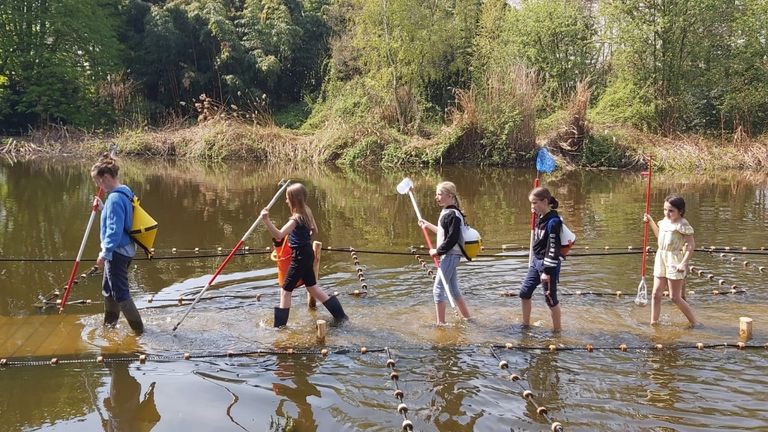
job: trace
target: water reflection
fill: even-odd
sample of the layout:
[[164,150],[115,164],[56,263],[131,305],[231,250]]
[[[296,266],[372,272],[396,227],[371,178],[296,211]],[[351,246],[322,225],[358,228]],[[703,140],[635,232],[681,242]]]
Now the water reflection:
[[[293,424],[297,430],[310,432],[317,430],[318,426],[312,406],[308,399],[312,397],[321,397],[321,391],[308,379],[316,373],[317,365],[314,359],[294,356],[277,356],[274,374],[279,381],[272,383],[272,389],[275,395],[279,397],[279,401],[275,410],[275,415],[284,423],[289,422]],[[287,407],[290,403],[297,409],[297,414],[293,415],[293,410]]]
[[105,431],[114,432],[149,432],[161,419],[155,403],[155,382],[151,383],[142,395],[142,385],[131,375],[129,364],[120,362],[109,363],[110,377],[109,395],[104,399],[103,404],[108,417],[101,420]]

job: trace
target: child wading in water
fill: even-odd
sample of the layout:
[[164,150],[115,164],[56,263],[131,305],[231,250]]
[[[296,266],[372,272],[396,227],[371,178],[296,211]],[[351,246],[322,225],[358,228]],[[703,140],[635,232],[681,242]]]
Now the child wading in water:
[[102,287],[104,298],[104,326],[116,326],[121,311],[136,334],[143,334],[144,326],[140,314],[131,297],[129,289],[128,270],[136,250],[134,241],[129,234],[132,228],[133,210],[131,199],[133,192],[118,180],[119,167],[115,159],[109,154],[105,154],[91,169],[91,176],[95,184],[108,194],[104,203],[96,196],[94,202],[102,212],[100,219],[100,230],[101,250],[96,261],[97,265],[104,268]]
[[657,225],[649,214],[644,214],[644,221],[649,223],[654,233],[658,238],[658,250],[656,254],[654,265],[654,282],[651,307],[651,325],[657,324],[659,319],[662,293],[668,286],[671,299],[686,317],[692,326],[696,324],[693,312],[689,305],[683,297],[683,289],[689,262],[695,247],[693,228],[684,217],[685,211],[685,203],[682,197],[671,195],[665,198],[664,207],[664,219],[660,220]]
[[557,287],[561,266],[560,254],[562,221],[556,210],[559,204],[548,189],[543,187],[539,187],[532,190],[529,195],[529,200],[531,204],[531,211],[537,215],[535,226],[531,262],[526,276],[522,283],[519,295],[522,309],[522,325],[529,326],[532,306],[531,298],[537,286],[541,284],[545,292],[545,300],[550,309],[554,331],[561,331],[561,311],[557,294]]
[[[455,184],[451,182],[442,182],[437,185],[435,199],[438,205],[442,207],[437,226],[423,219],[418,220],[419,227],[428,229],[437,234],[436,248],[429,251],[431,257],[440,256],[439,268],[447,282],[451,295],[463,318],[469,319],[470,315],[459,288],[456,270],[463,253],[460,247],[461,232],[465,217],[459,208],[460,204]],[[435,279],[433,294],[436,307],[437,325],[445,324],[445,318],[446,302],[448,298],[441,279],[438,274]]]
[[286,191],[286,202],[292,214],[288,221],[280,230],[269,220],[269,210],[265,208],[261,213],[263,222],[275,240],[279,242],[287,236],[289,244],[292,250],[292,260],[281,290],[279,307],[274,307],[274,327],[281,327],[287,324],[291,305],[291,293],[302,279],[307,290],[316,300],[321,302],[333,316],[335,320],[340,321],[348,319],[338,299],[334,296],[329,296],[318,286],[313,268],[314,254],[312,247],[312,236],[318,232],[316,224],[310,208],[306,205],[307,193],[306,188],[299,182],[288,187]]

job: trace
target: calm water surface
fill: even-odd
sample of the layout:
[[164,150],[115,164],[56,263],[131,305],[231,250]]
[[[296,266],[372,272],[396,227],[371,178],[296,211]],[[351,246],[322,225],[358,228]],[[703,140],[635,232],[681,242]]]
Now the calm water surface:
[[[333,351],[328,357],[306,354],[156,360],[99,365],[94,362],[0,368],[0,430],[48,430],[397,431],[402,426],[384,351],[360,353],[360,347],[389,348],[396,361],[409,417],[421,431],[541,431],[551,427],[507,377],[514,372],[567,431],[659,431],[768,430],[768,350],[682,349],[675,347],[737,342],[739,316],[755,318],[753,345],[765,344],[768,273],[759,273],[758,266],[768,267],[768,255],[696,253],[693,264],[716,277],[713,281],[693,275],[688,279],[689,300],[703,327],[687,330],[685,319],[667,299],[662,305],[662,326],[648,327],[650,309],[632,303],[640,277],[640,254],[573,256],[564,263],[561,286],[564,332],[555,335],[540,291],[534,297],[533,328],[521,330],[518,298],[500,296],[500,292],[517,289],[526,269],[530,214],[527,196],[535,173],[529,170],[447,168],[441,171],[342,171],[304,167],[218,166],[124,160],[121,175],[160,224],[156,260],[135,260],[130,273],[133,294],[149,331],[136,339],[123,320],[117,329],[101,329],[100,275],[88,277],[75,287],[71,300],[93,299],[94,305],[69,305],[63,315],[34,307],[39,298],[65,283],[84,232],[94,188],[87,173],[89,162],[39,161],[0,164],[0,358],[92,358],[101,355],[146,353],[178,358],[183,352],[220,354],[291,347]],[[337,292],[352,322],[330,329],[324,344],[315,339],[314,321],[331,317],[323,308],[310,312],[302,305],[305,292],[297,289],[287,330],[271,329],[272,311],[278,300],[274,265],[264,252],[235,257],[212,288],[174,335],[171,330],[186,308],[175,301],[203,287],[224,257],[204,256],[233,248],[274,193],[281,177],[305,182],[324,246],[402,253],[423,242],[410,201],[394,189],[406,174],[412,177],[423,216],[435,221],[434,185],[444,178],[457,182],[464,210],[489,247],[481,259],[460,265],[460,283],[474,320],[462,323],[449,311],[449,326],[435,328],[430,279],[411,255],[359,253],[369,291],[365,298],[351,295],[361,287],[349,252],[322,251],[320,283],[329,292]],[[768,185],[764,175],[727,174],[706,176],[660,174],[653,179],[652,213],[659,220],[664,196],[674,191],[685,197],[698,246],[768,247]],[[638,173],[570,172],[543,179],[561,202],[561,213],[578,237],[579,253],[627,252],[641,249],[645,181]],[[522,346],[601,347],[649,347],[658,342],[669,349],[595,350],[495,350],[511,367],[502,372],[490,345],[509,343]],[[98,251],[98,222],[89,237],[81,272],[91,266]],[[271,243],[262,226],[246,242],[251,251],[263,252]],[[281,199],[271,213],[275,223],[282,224],[289,215]],[[711,295],[713,289],[729,289],[733,283],[749,292],[736,295]],[[576,294],[590,291],[609,294],[622,290],[624,297]],[[51,258],[65,261],[41,262],[13,258]]]

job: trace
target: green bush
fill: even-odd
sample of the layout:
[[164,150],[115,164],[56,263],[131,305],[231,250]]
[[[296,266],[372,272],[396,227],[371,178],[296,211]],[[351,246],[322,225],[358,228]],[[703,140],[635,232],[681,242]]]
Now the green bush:
[[657,132],[659,128],[656,107],[657,102],[648,88],[641,88],[626,80],[619,80],[610,84],[594,109],[590,112],[589,117],[596,123],[630,125],[647,132]]
[[624,166],[628,156],[626,150],[620,145],[616,135],[606,133],[602,134],[590,134],[583,147],[582,153],[581,164],[585,166],[594,167],[609,167],[616,168]]

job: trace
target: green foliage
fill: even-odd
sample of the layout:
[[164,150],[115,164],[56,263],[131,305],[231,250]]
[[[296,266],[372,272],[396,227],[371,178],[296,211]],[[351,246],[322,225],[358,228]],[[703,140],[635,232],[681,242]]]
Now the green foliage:
[[582,156],[580,163],[585,166],[596,167],[610,167],[617,168],[625,166],[628,156],[626,152],[618,142],[616,135],[605,133],[592,133],[588,138],[583,147]]
[[64,122],[86,127],[98,125],[104,121],[105,111],[97,99],[97,83],[117,68],[119,47],[114,30],[115,18],[110,14],[114,9],[114,2],[94,0],[53,0],[42,2],[32,2],[21,0],[7,0],[0,3],[0,64],[0,75],[8,78],[0,99],[0,112],[5,112],[5,126],[12,128],[25,128],[30,125]]
[[631,82],[623,80],[618,80],[610,84],[594,109],[590,111],[589,117],[599,124],[609,124],[630,125],[644,131],[653,132],[658,131],[659,126],[656,107],[656,101],[648,88],[639,88]]
[[567,99],[575,90],[577,81],[599,73],[597,34],[597,26],[587,7],[577,0],[530,0],[522,2],[522,7],[507,14],[503,24],[501,40],[505,41],[500,58],[515,58],[538,72],[544,94],[551,100],[556,101]]

